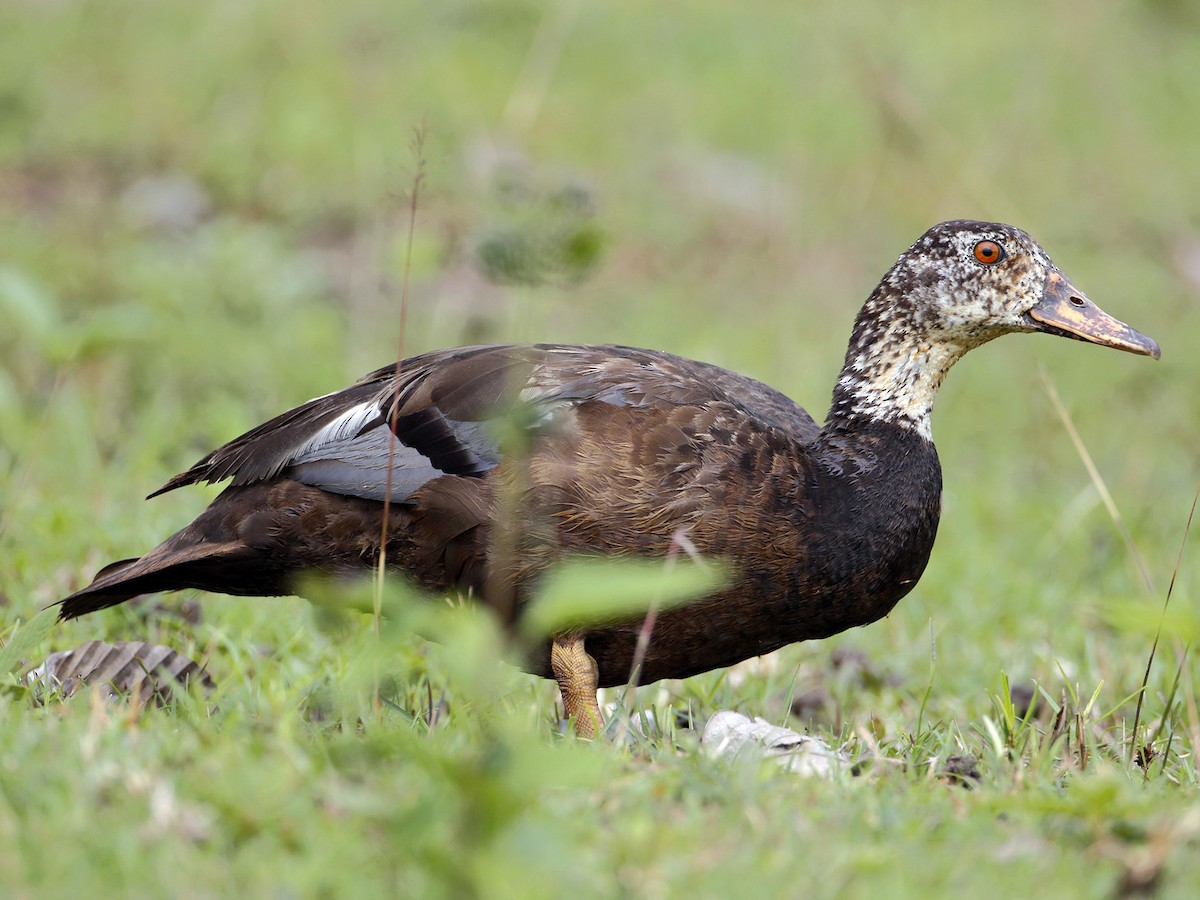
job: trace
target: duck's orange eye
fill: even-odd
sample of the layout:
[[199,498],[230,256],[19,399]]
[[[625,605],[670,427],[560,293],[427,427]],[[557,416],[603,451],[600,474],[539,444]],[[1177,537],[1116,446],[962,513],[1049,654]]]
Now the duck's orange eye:
[[1004,251],[998,243],[990,240],[983,240],[976,244],[974,248],[974,256],[980,262],[986,265],[995,264],[1004,258]]

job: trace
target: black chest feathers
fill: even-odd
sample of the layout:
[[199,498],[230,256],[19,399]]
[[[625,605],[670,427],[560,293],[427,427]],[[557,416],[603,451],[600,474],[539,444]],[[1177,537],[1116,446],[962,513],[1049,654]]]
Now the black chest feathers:
[[[940,513],[941,471],[933,444],[913,431],[886,423],[856,423],[853,432],[827,428],[808,450],[791,495],[778,501],[773,515],[756,519],[757,534],[747,536],[728,560],[737,574],[732,584],[718,593],[661,614],[654,627],[641,678],[644,683],[667,677],[678,678],[732,664],[801,640],[821,638],[883,618],[915,585],[930,558]],[[586,646],[599,665],[601,685],[620,684],[628,679],[642,619],[586,629]],[[548,671],[548,656],[534,662],[535,669]]]

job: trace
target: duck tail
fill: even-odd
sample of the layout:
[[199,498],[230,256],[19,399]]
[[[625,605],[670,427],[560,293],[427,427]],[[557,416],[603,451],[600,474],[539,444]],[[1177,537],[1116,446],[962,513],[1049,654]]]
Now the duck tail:
[[241,541],[192,543],[185,529],[142,557],[116,561],[101,569],[88,586],[61,601],[58,619],[67,620],[122,603],[138,595],[191,587],[223,592],[239,580],[237,573],[261,563],[261,554]]
[[270,487],[259,485],[227,489],[195,520],[142,557],[114,562],[100,570],[89,585],[61,601],[59,620],[71,619],[124,602],[141,594],[190,588],[235,595],[268,596],[288,593],[285,570],[272,537],[281,520],[289,518],[285,496],[284,508],[270,509]]

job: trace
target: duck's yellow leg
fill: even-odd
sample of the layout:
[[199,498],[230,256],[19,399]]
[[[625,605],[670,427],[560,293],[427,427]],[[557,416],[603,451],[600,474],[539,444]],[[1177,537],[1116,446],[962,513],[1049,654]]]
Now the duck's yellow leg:
[[593,739],[598,735],[602,722],[597,698],[598,682],[598,667],[595,661],[585,650],[583,636],[575,634],[556,637],[551,646],[551,667],[559,687],[566,715],[574,723],[576,732],[580,737]]

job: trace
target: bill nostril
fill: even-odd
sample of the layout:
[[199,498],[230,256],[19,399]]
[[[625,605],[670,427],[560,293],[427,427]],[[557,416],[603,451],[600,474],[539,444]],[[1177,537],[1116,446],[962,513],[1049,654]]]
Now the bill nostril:
[[1083,308],[1087,306],[1087,301],[1083,298],[1072,294],[1069,299],[1071,305],[1077,308]]

